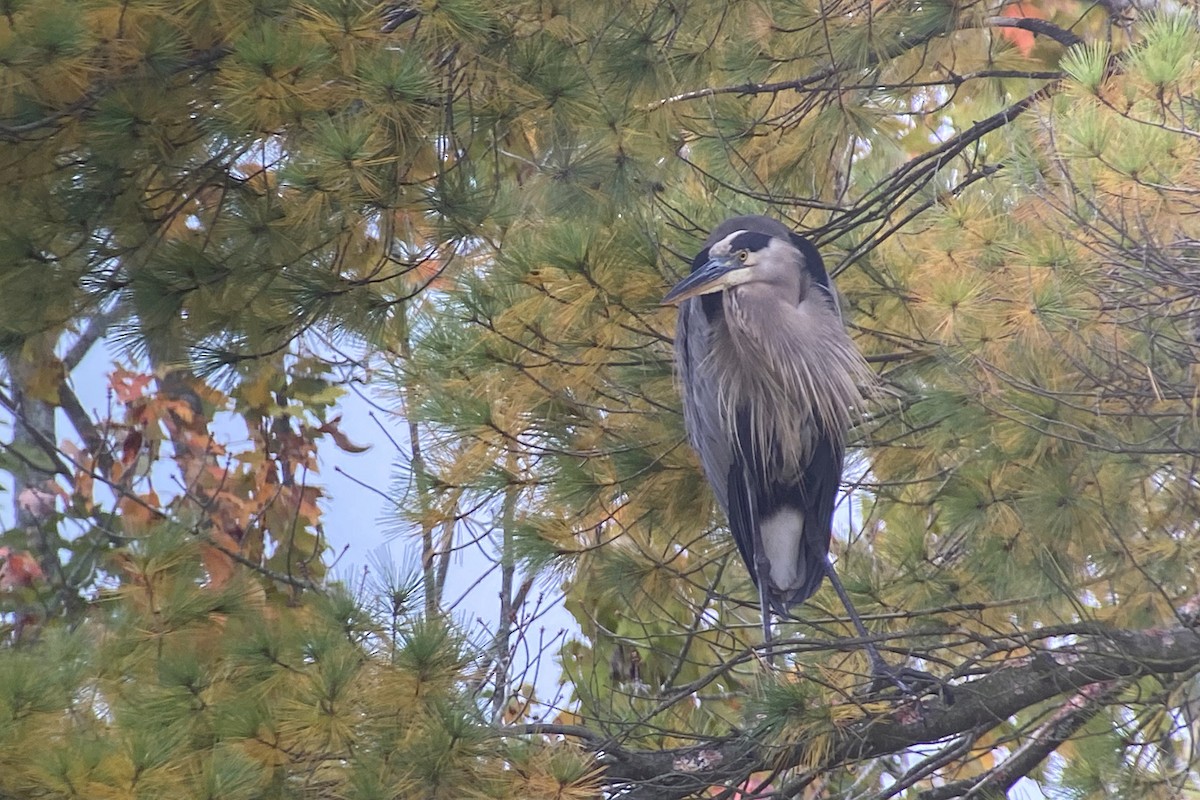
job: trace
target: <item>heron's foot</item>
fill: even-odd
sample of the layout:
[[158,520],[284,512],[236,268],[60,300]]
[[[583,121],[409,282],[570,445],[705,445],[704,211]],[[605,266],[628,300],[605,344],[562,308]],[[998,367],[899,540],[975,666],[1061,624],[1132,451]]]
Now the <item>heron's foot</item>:
[[893,667],[881,659],[872,659],[872,680],[869,690],[870,696],[884,696],[895,690],[901,695],[914,699],[933,693],[938,694],[946,705],[953,704],[954,699],[950,686],[937,677],[927,672],[907,667]]

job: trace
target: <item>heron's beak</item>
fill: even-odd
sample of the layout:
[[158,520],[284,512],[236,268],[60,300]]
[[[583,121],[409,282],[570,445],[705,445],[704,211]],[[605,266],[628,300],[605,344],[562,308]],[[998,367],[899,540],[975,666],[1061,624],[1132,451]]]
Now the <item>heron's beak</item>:
[[673,287],[661,301],[662,305],[677,305],[690,298],[720,291],[745,282],[750,277],[749,268],[735,260],[715,259],[709,261]]

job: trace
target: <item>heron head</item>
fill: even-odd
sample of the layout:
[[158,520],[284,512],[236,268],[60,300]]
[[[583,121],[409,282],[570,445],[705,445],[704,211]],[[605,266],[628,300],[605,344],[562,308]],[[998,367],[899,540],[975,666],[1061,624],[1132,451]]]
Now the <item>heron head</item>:
[[784,250],[799,254],[788,241],[758,231],[736,230],[713,244],[698,256],[692,273],[670,290],[661,303],[677,305],[690,298],[726,290],[741,284],[763,279],[766,268],[779,260]]

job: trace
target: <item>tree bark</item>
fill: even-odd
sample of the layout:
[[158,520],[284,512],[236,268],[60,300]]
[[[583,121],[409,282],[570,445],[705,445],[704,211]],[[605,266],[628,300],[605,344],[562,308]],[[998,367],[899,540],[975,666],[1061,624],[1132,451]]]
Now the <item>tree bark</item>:
[[[953,699],[933,697],[901,702],[885,713],[868,716],[836,729],[828,756],[815,769],[827,769],[838,764],[893,754],[974,731],[985,732],[1024,710],[1063,695],[1091,698],[1086,711],[1098,711],[1095,698],[1110,699],[1112,682],[1151,676],[1167,676],[1200,666],[1200,632],[1183,626],[1169,629],[1095,631],[1081,636],[1075,645],[1043,651],[975,679],[952,685]],[[656,751],[626,750],[601,736],[582,737],[606,767],[605,782],[609,790],[637,800],[674,800],[713,786],[736,785],[752,772],[768,768],[789,769],[804,763],[806,742],[763,742],[752,731],[740,731],[727,738],[689,747]],[[1084,716],[1083,708],[1046,736],[1060,743],[1074,729],[1068,723]],[[1042,760],[1025,757],[1020,764],[1024,775]],[[1010,769],[997,777],[1009,785],[1021,776]]]
[[59,546],[57,527],[50,519],[56,497],[50,485],[55,476],[57,459],[54,449],[58,442],[54,405],[44,398],[50,389],[46,371],[55,369],[56,360],[54,350],[57,336],[49,332],[31,335],[19,349],[8,354],[6,359],[11,385],[11,410],[13,414],[12,452],[16,454],[18,463],[12,470],[12,502],[16,527],[24,531],[28,544],[48,582],[54,587],[58,601],[70,608],[78,604],[78,597],[66,585],[63,567],[58,554]]

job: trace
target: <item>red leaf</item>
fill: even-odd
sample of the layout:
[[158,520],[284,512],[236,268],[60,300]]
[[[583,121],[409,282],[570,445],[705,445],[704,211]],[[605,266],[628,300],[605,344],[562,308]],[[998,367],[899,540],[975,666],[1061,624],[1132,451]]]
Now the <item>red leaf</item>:
[[[1035,37],[1033,32],[1017,28],[1001,28],[1000,33],[1011,42],[1025,56],[1029,56],[1035,44]],[[1019,19],[1024,18],[1045,19],[1045,14],[1035,6],[1022,2],[1018,2],[1002,9],[999,16]]]
[[146,389],[153,378],[149,375],[133,373],[122,369],[116,369],[110,377],[110,384],[118,399],[123,403],[130,403],[143,397]]
[[133,465],[136,461],[140,453],[143,442],[143,436],[141,432],[137,430],[132,430],[126,436],[122,444],[122,451],[121,462],[127,468]]
[[8,591],[13,589],[31,586],[34,581],[43,577],[43,573],[35,558],[25,551],[13,552],[9,547],[0,547],[0,591]]

